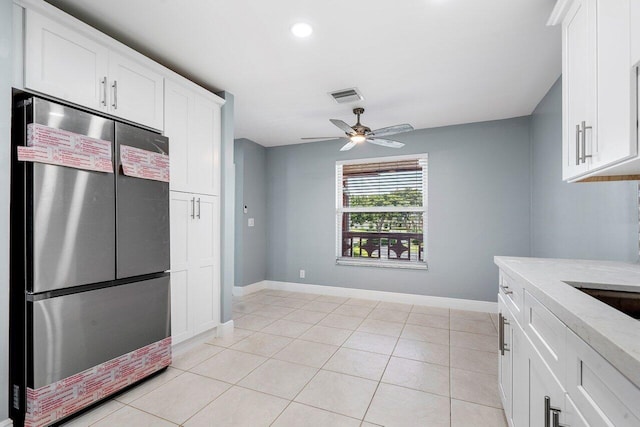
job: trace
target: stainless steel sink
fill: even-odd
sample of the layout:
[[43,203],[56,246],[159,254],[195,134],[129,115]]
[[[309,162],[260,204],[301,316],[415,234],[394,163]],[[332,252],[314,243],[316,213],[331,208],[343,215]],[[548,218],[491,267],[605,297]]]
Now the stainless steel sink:
[[628,315],[633,318],[640,320],[640,287],[620,285],[610,284],[580,283],[576,282],[564,282],[614,308],[619,311]]

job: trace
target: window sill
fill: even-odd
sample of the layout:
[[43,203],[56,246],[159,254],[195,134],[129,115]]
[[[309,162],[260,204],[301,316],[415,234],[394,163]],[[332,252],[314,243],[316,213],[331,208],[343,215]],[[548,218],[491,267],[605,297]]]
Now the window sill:
[[425,262],[413,262],[391,261],[377,261],[369,259],[362,260],[358,260],[350,258],[336,258],[336,265],[355,266],[366,267],[389,268],[403,269],[428,270],[428,264]]

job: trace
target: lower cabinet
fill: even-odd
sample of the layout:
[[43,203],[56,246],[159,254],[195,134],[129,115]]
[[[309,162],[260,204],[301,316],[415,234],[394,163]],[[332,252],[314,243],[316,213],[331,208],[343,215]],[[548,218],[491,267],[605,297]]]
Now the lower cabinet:
[[200,333],[218,326],[220,317],[220,265],[219,202],[218,197],[198,194],[171,191],[171,291],[172,335],[174,345]]
[[499,315],[499,368],[498,372],[499,376],[499,389],[501,398],[503,402],[503,406],[507,419],[511,419],[513,415],[512,399],[513,389],[513,380],[512,376],[513,372],[513,342],[512,335],[513,320],[501,294],[498,299]]
[[[528,374],[529,394],[528,398],[529,414],[529,426],[559,427],[559,423],[564,416],[565,402],[565,394],[564,390],[542,358],[535,349],[531,348],[528,352]],[[554,423],[554,417],[558,418]]]
[[572,331],[547,308],[524,287],[525,315],[522,328],[505,297],[510,288],[502,289],[498,296],[499,320],[499,390],[509,427],[582,427],[593,426],[640,427],[640,388],[630,381],[596,351]]

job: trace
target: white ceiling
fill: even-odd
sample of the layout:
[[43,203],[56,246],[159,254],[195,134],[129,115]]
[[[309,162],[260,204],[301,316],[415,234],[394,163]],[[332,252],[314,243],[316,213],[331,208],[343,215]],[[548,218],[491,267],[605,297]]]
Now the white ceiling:
[[[341,132],[329,122],[329,118],[341,119],[351,124],[355,122],[351,110],[355,105],[366,107],[363,123],[374,129],[400,123],[411,123],[416,129],[529,115],[561,72],[561,44],[559,28],[544,25],[556,0],[272,0],[47,0],[53,4],[209,88],[229,91],[235,95],[235,138],[248,138],[266,146],[300,143],[303,136],[340,136]],[[356,104],[336,104],[327,92],[357,86],[366,99]],[[289,31],[290,25],[301,20],[310,23],[315,31],[308,39],[297,39]]]

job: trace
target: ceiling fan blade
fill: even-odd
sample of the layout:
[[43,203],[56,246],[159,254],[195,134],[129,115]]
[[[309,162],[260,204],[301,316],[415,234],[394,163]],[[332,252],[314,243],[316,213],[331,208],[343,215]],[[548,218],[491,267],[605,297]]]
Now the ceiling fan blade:
[[343,146],[340,150],[341,151],[347,151],[351,149],[358,144],[355,142],[349,142]]
[[339,136],[328,136],[326,137],[304,137],[300,139],[305,140],[325,140],[342,139],[346,139],[345,137]]
[[404,146],[405,144],[397,141],[385,139],[377,138],[367,138],[367,140],[366,141],[374,144],[386,147],[395,148],[400,148]]
[[354,132],[354,131],[351,126],[350,126],[345,122],[341,120],[335,119],[330,119],[330,122],[345,132],[350,135],[355,133]]
[[378,129],[372,131],[370,135],[373,137],[385,136],[411,131],[415,129],[409,124],[400,124],[396,125]]

